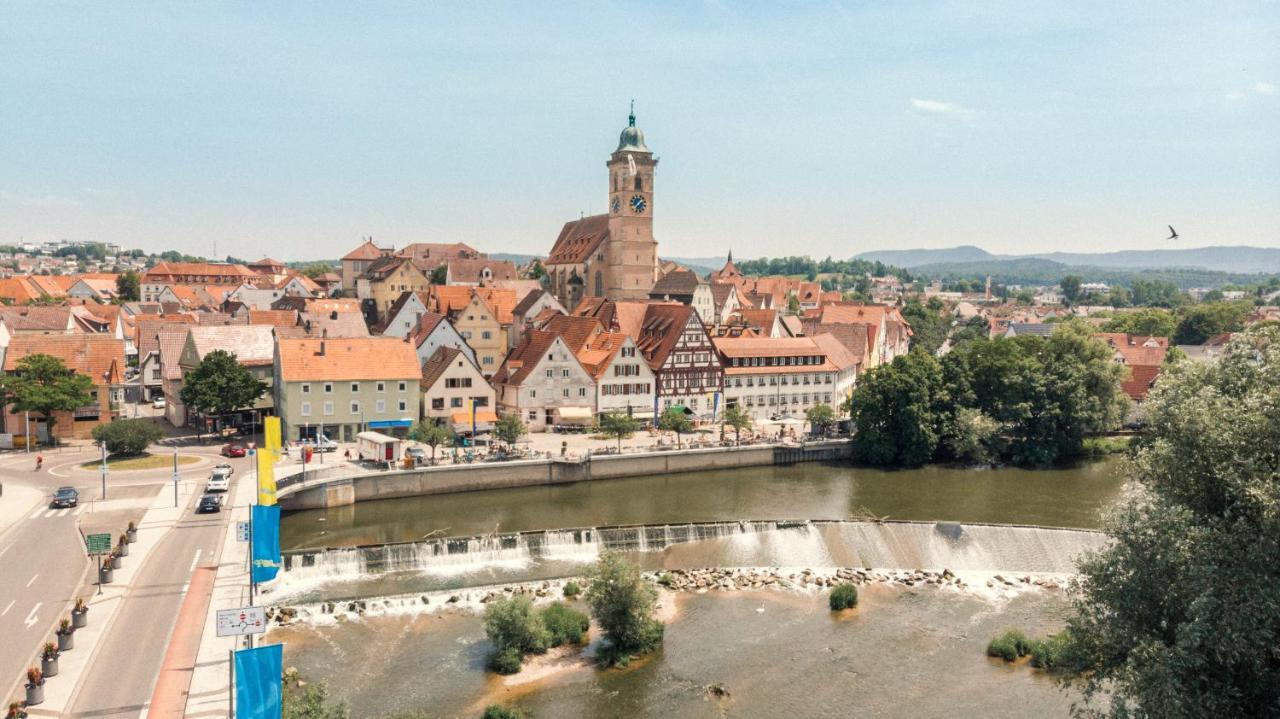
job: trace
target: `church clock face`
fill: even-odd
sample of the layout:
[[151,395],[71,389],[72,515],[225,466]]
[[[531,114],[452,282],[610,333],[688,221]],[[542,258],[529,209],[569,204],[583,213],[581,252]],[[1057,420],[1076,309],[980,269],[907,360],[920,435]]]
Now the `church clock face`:
[[615,197],[612,201],[611,206],[611,210],[615,215],[620,211],[621,207],[621,203],[619,198]]
[[638,214],[644,212],[647,204],[643,196],[639,195],[636,195],[631,198],[630,205],[632,210]]

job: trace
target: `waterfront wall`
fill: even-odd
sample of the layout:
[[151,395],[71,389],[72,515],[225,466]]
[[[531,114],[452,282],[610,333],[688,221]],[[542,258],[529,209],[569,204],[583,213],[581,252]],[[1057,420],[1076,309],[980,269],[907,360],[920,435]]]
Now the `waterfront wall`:
[[279,503],[284,510],[316,509],[342,506],[364,501],[609,479],[723,469],[730,469],[789,464],[805,461],[827,461],[847,458],[849,449],[848,441],[828,441],[801,446],[768,445],[606,455],[600,455],[585,459],[528,460],[435,467],[337,477],[334,472],[299,483],[279,487]]

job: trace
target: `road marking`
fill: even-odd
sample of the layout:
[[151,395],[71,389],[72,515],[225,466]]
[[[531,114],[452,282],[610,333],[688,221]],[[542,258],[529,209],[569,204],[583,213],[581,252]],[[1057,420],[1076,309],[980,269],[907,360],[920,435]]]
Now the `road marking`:
[[2,549],[0,549],[0,556],[3,556],[7,551],[11,547],[7,546]]
[[5,616],[8,612],[16,602],[16,600],[11,600],[9,604],[5,608],[3,611],[0,611],[0,616]]
[[197,549],[193,558],[189,572],[190,571],[194,571],[197,565],[199,560],[202,553],[202,549]]
[[60,517],[65,516],[70,513],[71,509],[69,508],[65,508],[57,511],[57,516]]
[[30,519],[33,520],[37,519],[47,510],[42,507],[36,510],[31,516]]
[[186,583],[185,582],[180,593],[184,595],[188,592],[189,588],[189,582]]
[[79,515],[86,509],[86,505],[81,505],[76,508],[74,515],[78,516]]
[[26,585],[27,589],[28,588],[35,582],[39,575],[37,573],[30,579]]
[[38,617],[35,616],[42,603],[38,602],[32,609],[24,621],[25,625],[29,629],[38,621]]
[[55,515],[58,510],[54,509],[50,509],[52,510],[49,510],[44,514],[44,518],[49,518]]

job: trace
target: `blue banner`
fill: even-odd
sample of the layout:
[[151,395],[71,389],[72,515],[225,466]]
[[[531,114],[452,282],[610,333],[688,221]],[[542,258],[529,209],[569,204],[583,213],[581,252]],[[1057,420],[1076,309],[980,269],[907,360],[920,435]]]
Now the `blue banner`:
[[253,505],[251,508],[252,558],[251,581],[255,583],[270,581],[275,578],[281,564],[281,556],[279,536],[280,509],[278,505]]
[[234,656],[235,686],[235,714],[238,719],[279,719],[282,715],[282,643],[237,651]]

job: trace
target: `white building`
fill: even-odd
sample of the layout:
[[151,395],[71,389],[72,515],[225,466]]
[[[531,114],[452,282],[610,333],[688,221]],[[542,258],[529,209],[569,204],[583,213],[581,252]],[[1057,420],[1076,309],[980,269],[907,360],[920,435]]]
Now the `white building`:
[[839,413],[840,407],[856,383],[857,359],[831,334],[821,334],[813,337],[775,338],[718,338],[713,341],[723,363],[725,405],[743,408],[756,422],[785,417],[801,419],[808,408],[821,404],[829,405]]

